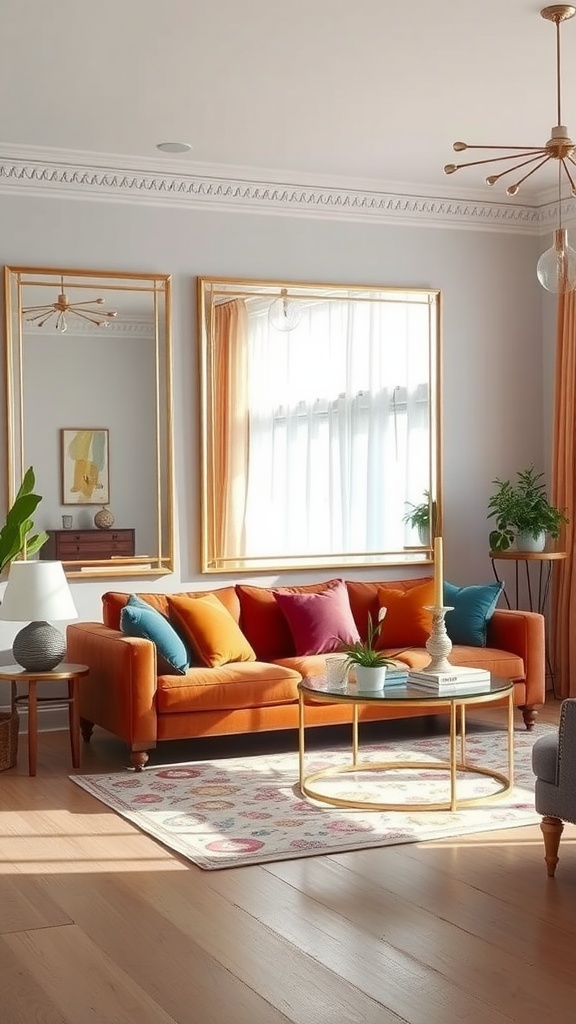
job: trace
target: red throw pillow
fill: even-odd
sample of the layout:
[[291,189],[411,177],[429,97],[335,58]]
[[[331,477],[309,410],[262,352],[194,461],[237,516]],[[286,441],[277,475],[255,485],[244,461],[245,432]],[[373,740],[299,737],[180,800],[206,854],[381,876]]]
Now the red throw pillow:
[[336,580],[330,587],[319,593],[290,593],[274,590],[273,594],[288,623],[294,642],[295,649],[298,656],[326,653],[336,651],[345,643],[353,643],[359,639],[359,634],[352,615],[346,586],[343,580]]
[[434,604],[434,579],[429,579],[421,585],[407,590],[395,589],[393,583],[389,588],[382,584],[378,589],[378,597],[379,607],[386,607],[387,611],[383,621],[376,645],[378,649],[417,647],[424,647],[430,635],[432,627],[432,614],[424,608]]

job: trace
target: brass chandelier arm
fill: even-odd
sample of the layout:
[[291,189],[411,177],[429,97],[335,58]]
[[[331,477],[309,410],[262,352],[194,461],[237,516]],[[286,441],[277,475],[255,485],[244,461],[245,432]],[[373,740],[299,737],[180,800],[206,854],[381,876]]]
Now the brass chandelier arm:
[[[516,195],[520,187],[528,178],[542,167],[546,163],[552,158],[548,154],[548,156],[517,181],[517,182],[507,187],[507,195]],[[513,171],[515,168],[511,168]]]
[[[450,174],[462,168],[487,164],[491,164],[514,158],[514,153],[509,153],[505,156],[488,158],[482,160],[472,161],[460,164],[447,164],[444,168],[445,173]],[[533,149],[524,155],[533,157],[536,159],[547,152],[545,146],[538,149]]]
[[[570,182],[572,194],[576,196],[576,185],[572,177],[565,158],[562,158],[561,163],[568,178]],[[571,158],[568,158],[573,162],[576,166],[576,162]]]
[[[508,174],[534,163],[538,160],[540,161],[525,177],[528,177],[551,158],[546,152],[541,150],[538,154],[529,158],[502,171],[497,175],[489,176],[486,180],[487,184],[492,185],[501,178]],[[539,160],[543,153],[545,154],[543,159]],[[526,179],[523,177],[522,181]]]

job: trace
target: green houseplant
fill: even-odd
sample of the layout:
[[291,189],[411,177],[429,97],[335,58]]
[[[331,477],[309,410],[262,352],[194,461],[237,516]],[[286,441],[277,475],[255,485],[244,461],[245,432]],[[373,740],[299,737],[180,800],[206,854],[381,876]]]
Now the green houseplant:
[[338,649],[347,655],[347,667],[355,666],[358,686],[363,691],[375,691],[381,689],[385,681],[385,674],[387,666],[395,666],[396,660],[388,657],[375,648],[375,643],[380,633],[387,608],[380,608],[377,624],[373,623],[372,615],[368,614],[367,637],[365,641],[360,639],[350,644],[344,644]]
[[35,484],[35,477],[32,467],[29,467],[25,474],[12,506],[8,511],[5,524],[0,530],[0,573],[8,566],[13,559],[22,554],[25,558],[37,553],[49,537],[45,532],[31,534],[34,527],[32,516],[42,497],[33,491]]
[[423,495],[425,500],[418,504],[410,502],[405,503],[408,507],[403,517],[403,522],[417,530],[420,541],[424,545],[430,544],[430,515],[431,509],[430,494],[428,490],[424,490]]
[[565,511],[550,504],[547,495],[542,473],[537,473],[533,465],[516,473],[516,481],[496,479],[492,481],[496,489],[488,504],[488,518],[495,518],[495,528],[489,533],[489,543],[492,551],[507,551],[515,541],[518,550],[541,550],[544,545],[546,533],[556,540],[559,536],[561,527],[569,521]]

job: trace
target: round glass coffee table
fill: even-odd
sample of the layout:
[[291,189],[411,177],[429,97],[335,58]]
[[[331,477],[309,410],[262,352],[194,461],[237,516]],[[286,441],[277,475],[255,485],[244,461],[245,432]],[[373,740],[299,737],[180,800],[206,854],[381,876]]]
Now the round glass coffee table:
[[[514,781],[514,728],[513,681],[492,677],[490,682],[478,684],[477,688],[471,689],[469,683],[459,691],[441,695],[407,684],[395,684],[375,693],[362,693],[350,678],[344,684],[330,685],[324,676],[304,678],[299,685],[299,787],[305,796],[334,806],[386,810],[451,810],[480,805],[499,799],[511,791]],[[425,710],[428,705],[449,713],[448,761],[412,761],[364,762],[359,759],[358,726],[358,707],[368,704],[385,704],[391,707],[416,707]],[[356,773],[393,771],[397,770],[446,771],[449,775],[449,799],[445,802],[393,803],[333,796],[320,791],[315,787],[319,780]],[[350,704],[352,716],[352,763],[336,765],[305,774],[306,706],[319,703]],[[507,701],[507,774],[466,761],[466,708],[470,706],[495,704]],[[500,784],[496,791],[483,796],[458,797],[458,772],[487,776]]]

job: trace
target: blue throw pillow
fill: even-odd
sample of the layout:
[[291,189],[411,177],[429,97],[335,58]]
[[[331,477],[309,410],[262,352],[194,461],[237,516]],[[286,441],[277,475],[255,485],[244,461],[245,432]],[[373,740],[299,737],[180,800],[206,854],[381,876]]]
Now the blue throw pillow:
[[131,595],[121,611],[120,620],[121,631],[127,635],[147,639],[154,643],[157,649],[158,669],[160,675],[173,673],[184,675],[190,664],[190,655],[183,641],[166,617],[135,595]]
[[485,647],[487,640],[487,624],[495,609],[497,602],[504,587],[503,583],[458,587],[444,581],[443,590],[444,604],[454,609],[446,613],[446,630],[453,644]]

